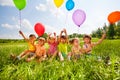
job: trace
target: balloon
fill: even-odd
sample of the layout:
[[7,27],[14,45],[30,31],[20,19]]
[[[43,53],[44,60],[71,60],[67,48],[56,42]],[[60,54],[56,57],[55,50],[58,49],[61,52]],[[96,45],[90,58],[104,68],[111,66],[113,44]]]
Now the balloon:
[[21,10],[25,8],[26,4],[26,0],[13,0],[14,3],[17,9]]
[[34,27],[35,32],[39,35],[37,36],[42,36],[43,35],[45,31],[45,27],[40,23],[36,23]]
[[113,24],[118,21],[120,20],[120,11],[116,11],[111,13],[110,13],[108,17],[108,21],[112,24]]
[[75,5],[73,1],[74,0],[68,0],[66,3],[66,9],[69,11],[73,9]]
[[78,9],[75,11],[74,12],[72,16],[73,22],[79,27],[82,25],[86,18],[86,15],[84,11],[79,9]]
[[64,0],[54,0],[54,3],[58,9],[62,4],[63,4]]

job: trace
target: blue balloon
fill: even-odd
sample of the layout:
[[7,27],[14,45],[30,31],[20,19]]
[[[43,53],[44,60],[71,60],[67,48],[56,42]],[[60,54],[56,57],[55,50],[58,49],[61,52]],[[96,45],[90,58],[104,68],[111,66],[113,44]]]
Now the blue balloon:
[[66,3],[66,9],[69,11],[73,9],[75,5],[73,1],[74,0],[68,0]]

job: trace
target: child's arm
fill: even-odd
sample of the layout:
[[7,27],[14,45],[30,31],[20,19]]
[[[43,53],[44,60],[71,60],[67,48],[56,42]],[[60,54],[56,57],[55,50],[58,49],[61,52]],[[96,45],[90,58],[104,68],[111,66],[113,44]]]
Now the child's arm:
[[54,33],[55,41],[57,41],[57,37],[55,31]]
[[49,42],[49,40],[51,33],[49,33],[47,38],[47,42]]
[[62,30],[64,31],[66,38],[67,43],[68,41],[68,37],[66,29]]
[[98,42],[92,44],[92,46],[95,46],[103,42],[103,41],[106,37],[106,34],[103,34],[100,40],[98,40]]
[[84,47],[79,50],[83,53],[86,53],[90,51],[91,51],[91,47],[85,48]]
[[60,34],[59,38],[60,37],[61,40],[62,33],[65,31],[61,31]]
[[19,31],[19,32],[26,41],[28,41],[28,40],[24,35],[22,31]]

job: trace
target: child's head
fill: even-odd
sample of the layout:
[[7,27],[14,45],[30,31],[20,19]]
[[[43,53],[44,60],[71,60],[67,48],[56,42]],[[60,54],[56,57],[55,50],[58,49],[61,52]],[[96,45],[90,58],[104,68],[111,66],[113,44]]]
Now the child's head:
[[50,36],[49,41],[51,44],[54,43],[55,43],[55,37],[51,37]]
[[79,39],[78,38],[74,38],[73,40],[72,38],[72,44],[75,46],[79,46]]
[[67,40],[66,36],[62,35],[60,39],[61,44],[62,43],[66,43],[66,38]]
[[91,36],[87,35],[86,35],[83,37],[84,43],[88,44],[91,43]]
[[45,41],[45,39],[41,37],[38,39],[38,44],[42,46],[44,45]]
[[30,40],[35,41],[36,40],[36,36],[34,34],[30,34],[29,37]]

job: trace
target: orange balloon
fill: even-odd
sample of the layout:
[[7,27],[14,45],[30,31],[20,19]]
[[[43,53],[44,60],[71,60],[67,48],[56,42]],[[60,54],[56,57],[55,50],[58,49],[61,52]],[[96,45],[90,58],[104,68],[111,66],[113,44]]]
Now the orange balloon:
[[108,19],[109,23],[113,24],[118,21],[120,20],[120,11],[116,11],[111,13],[110,13],[108,17]]

